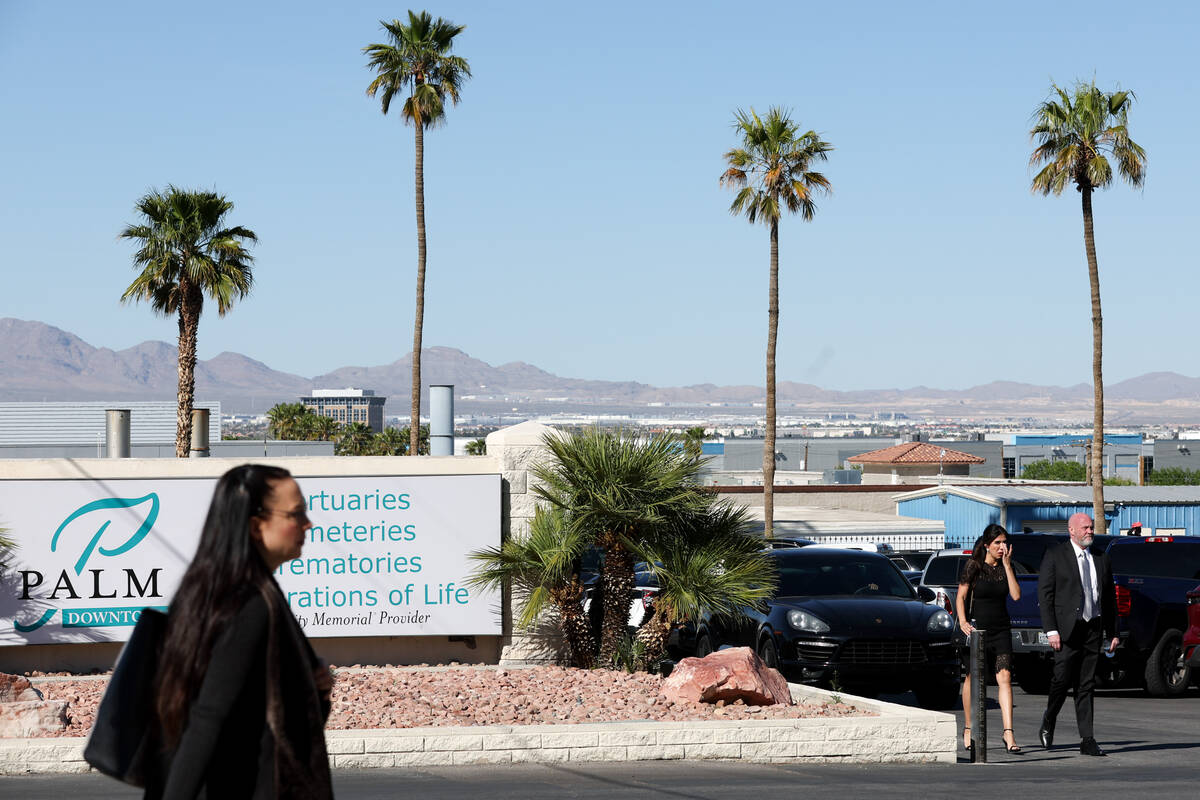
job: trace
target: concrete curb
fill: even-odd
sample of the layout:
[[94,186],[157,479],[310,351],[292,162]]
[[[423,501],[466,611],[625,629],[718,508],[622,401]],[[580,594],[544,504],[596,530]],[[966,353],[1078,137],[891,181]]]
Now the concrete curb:
[[[333,730],[325,732],[332,765],[335,769],[539,762],[580,762],[695,759],[786,763],[847,762],[857,763],[956,762],[956,721],[952,715],[842,694],[840,700],[877,716],[745,721],[663,722],[635,721],[564,725],[488,726],[370,730]],[[0,774],[57,773],[83,773],[91,770],[82,757],[85,738],[33,738],[0,740]],[[792,683],[791,692],[797,701],[815,703],[833,702],[834,693]]]

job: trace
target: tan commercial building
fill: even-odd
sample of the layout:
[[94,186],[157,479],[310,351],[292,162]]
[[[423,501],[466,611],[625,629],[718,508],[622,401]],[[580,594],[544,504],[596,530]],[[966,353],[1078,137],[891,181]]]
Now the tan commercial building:
[[317,415],[331,418],[343,424],[358,423],[365,423],[376,433],[383,432],[384,416],[383,410],[387,397],[377,396],[373,390],[348,387],[344,389],[315,389],[310,396],[301,397],[299,401]]

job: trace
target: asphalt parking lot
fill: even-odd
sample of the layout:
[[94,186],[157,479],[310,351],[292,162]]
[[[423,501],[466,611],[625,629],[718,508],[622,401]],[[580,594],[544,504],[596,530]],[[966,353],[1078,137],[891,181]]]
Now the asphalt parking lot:
[[[805,798],[881,796],[894,800],[969,797],[1131,798],[1151,794],[1156,798],[1196,798],[1200,792],[1200,692],[1193,686],[1185,696],[1173,699],[1151,698],[1139,690],[1106,690],[1097,694],[1096,738],[1109,755],[1106,759],[1079,755],[1070,699],[1058,721],[1056,748],[1045,752],[1035,740],[1045,698],[1016,691],[1014,712],[1018,742],[1026,748],[1023,755],[1008,755],[1000,743],[1000,712],[993,701],[989,716],[989,764],[971,764],[962,750],[957,765],[761,765],[712,762],[664,762],[532,765],[344,771],[334,773],[337,797],[360,800],[418,796],[426,800],[541,800],[545,798],[716,798],[786,792],[788,797],[802,790]],[[140,793],[97,775],[78,776],[35,776],[0,779],[0,797],[46,800],[139,797]],[[881,699],[911,703],[911,694]]]

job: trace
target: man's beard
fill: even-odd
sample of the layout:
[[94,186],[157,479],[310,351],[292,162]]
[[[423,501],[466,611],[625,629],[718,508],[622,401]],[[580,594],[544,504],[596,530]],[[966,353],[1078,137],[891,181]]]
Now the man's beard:
[[1094,535],[1084,535],[1081,540],[1080,544],[1081,548],[1088,548],[1093,544],[1094,540]]

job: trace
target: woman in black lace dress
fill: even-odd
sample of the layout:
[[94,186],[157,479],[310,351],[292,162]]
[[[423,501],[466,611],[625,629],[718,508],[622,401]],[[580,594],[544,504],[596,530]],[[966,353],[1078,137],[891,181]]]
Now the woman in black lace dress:
[[[1006,599],[1020,600],[1020,588],[1012,567],[1012,550],[1007,541],[1007,532],[1003,526],[990,523],[975,543],[971,557],[963,569],[956,597],[957,617],[961,629],[968,637],[977,627],[983,631],[983,642],[988,662],[995,671],[1004,730],[1002,736],[1006,751],[1020,754],[1021,748],[1016,745],[1013,729],[1013,708],[1011,670],[1012,658],[1010,621]],[[969,750],[973,747],[970,734],[971,716],[971,678],[969,670],[963,682],[962,697],[964,712],[964,746]]]

